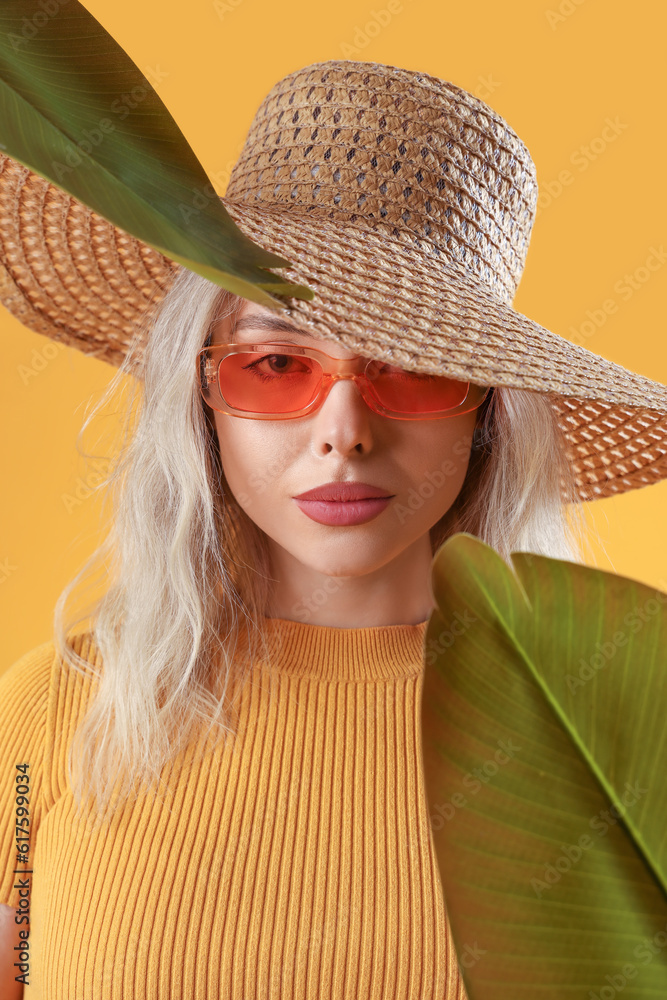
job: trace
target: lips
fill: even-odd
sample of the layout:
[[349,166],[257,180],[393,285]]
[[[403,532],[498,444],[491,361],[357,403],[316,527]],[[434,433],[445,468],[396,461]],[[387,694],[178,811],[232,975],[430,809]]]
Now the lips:
[[337,481],[328,483],[305,492],[294,497],[295,500],[311,500],[335,502],[347,502],[379,498],[389,498],[393,495],[386,490],[369,484],[350,481]]
[[379,487],[359,482],[340,481],[326,484],[293,497],[300,510],[311,519],[325,525],[338,526],[352,526],[364,523],[377,517],[389,504],[394,495]]

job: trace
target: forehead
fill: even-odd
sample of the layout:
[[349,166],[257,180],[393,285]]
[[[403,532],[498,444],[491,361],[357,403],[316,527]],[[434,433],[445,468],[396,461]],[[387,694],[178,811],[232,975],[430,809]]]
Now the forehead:
[[318,348],[333,356],[340,357],[355,356],[354,352],[348,350],[334,341],[318,338],[298,328],[285,313],[274,311],[244,299],[240,308],[234,315],[225,317],[216,323],[213,329],[212,343],[246,343],[283,342]]
[[285,336],[290,339],[301,342],[310,341],[317,339],[307,332],[299,329],[291,320],[284,316],[267,310],[262,312],[254,311],[249,311],[232,320],[232,332],[235,339],[242,341],[251,341],[254,334]]

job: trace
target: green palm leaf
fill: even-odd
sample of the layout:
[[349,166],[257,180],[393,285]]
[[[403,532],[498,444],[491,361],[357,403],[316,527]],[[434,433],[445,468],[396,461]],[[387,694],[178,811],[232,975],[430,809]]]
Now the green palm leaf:
[[667,998],[667,697],[667,595],[635,581],[570,562],[525,553],[513,554],[514,574],[494,550],[472,536],[461,533],[446,541],[435,556],[431,573],[436,606],[427,626],[422,716],[425,776],[434,842],[455,943],[470,1000],[610,1000],[620,993],[623,1000]]
[[0,150],[63,189],[114,224],[177,262],[237,294],[274,309],[280,303],[267,292],[312,299],[314,293],[307,286],[287,284],[264,268],[290,266],[290,262],[257,246],[238,228],[218,198],[201,164],[155,90],[122,48],[78,0],[4,0],[0,6]]

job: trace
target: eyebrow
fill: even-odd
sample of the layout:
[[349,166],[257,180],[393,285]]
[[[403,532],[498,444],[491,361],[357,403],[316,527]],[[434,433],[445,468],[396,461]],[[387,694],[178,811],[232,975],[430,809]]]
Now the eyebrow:
[[234,335],[239,330],[251,328],[259,331],[277,333],[287,333],[312,339],[312,335],[304,331],[299,331],[287,320],[283,319],[278,316],[262,315],[246,316],[240,318],[236,324],[232,332]]

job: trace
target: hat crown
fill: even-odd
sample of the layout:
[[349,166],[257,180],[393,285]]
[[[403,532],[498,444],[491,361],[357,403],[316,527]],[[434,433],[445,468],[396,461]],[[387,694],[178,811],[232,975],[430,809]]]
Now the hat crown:
[[281,79],[272,87],[258,109],[230,178],[224,200],[312,214],[323,218],[371,228],[406,243],[414,243],[449,262],[457,261],[485,282],[499,299],[510,304],[521,278],[535,214],[537,187],[535,167],[526,147],[505,120],[475,96],[449,82],[418,72],[378,63],[337,60],[312,64]]

